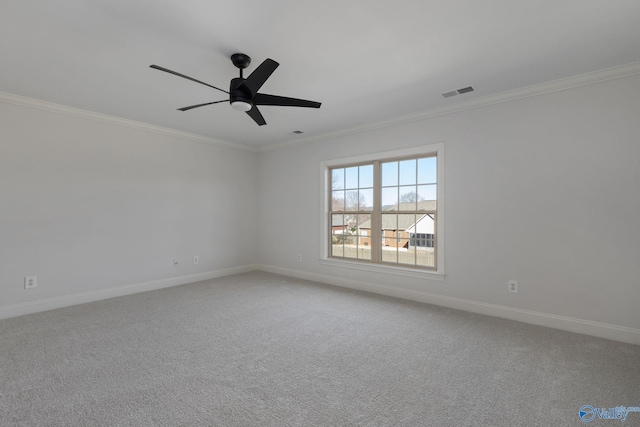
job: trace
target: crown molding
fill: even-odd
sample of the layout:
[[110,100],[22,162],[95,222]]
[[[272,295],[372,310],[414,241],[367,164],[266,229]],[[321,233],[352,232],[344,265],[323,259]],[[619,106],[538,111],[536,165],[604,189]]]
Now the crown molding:
[[298,140],[273,144],[260,148],[254,148],[241,144],[146,123],[53,103],[23,96],[0,92],[0,102],[57,113],[110,124],[174,137],[185,140],[239,150],[253,152],[262,152],[282,149],[298,145],[372,131],[384,128],[391,127],[488,106],[570,89],[640,74],[640,62],[633,63],[556,80],[496,94],[464,101],[402,117]]
[[119,126],[173,137],[194,142],[214,145],[238,150],[256,152],[257,149],[240,144],[173,129],[151,124],[90,111],[58,104],[18,95],[0,92],[0,102],[51,112],[55,113]]
[[284,143],[270,145],[257,151],[269,151],[287,148],[292,146],[357,134],[429,119],[446,115],[517,100],[599,83],[640,74],[640,62],[633,63],[578,75],[496,94],[455,103],[446,106],[428,110],[415,114],[358,127]]

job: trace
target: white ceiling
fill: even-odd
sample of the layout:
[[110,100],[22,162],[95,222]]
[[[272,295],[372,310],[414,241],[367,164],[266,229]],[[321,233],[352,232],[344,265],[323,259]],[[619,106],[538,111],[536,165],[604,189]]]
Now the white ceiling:
[[[184,131],[259,149],[393,120],[463,101],[638,61],[640,57],[640,0],[329,0],[315,1],[287,0],[3,0],[0,7],[0,91]],[[260,92],[323,102],[321,109],[260,106],[268,125],[259,127],[245,114],[234,110],[226,103],[180,112],[176,108],[226,98],[225,93],[149,68],[154,63],[225,89],[237,72],[228,57],[235,52],[246,53],[254,59],[245,77],[268,56],[281,64]],[[478,91],[445,99],[441,93],[471,85]],[[292,135],[293,130],[305,131],[303,135]]]

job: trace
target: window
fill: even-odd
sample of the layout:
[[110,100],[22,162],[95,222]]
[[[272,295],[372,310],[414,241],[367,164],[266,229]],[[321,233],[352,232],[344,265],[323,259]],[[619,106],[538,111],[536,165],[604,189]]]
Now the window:
[[410,247],[414,247],[418,249],[422,247],[430,247],[430,248],[434,247],[434,234],[411,233],[410,238]]
[[442,195],[438,177],[442,175],[439,162],[442,146],[430,146],[431,150],[402,156],[392,156],[402,151],[386,153],[390,157],[370,158],[355,158],[325,162],[323,166],[326,188],[325,216],[327,224],[323,240],[326,244],[324,259],[335,261],[347,261],[435,272],[442,274],[442,263],[440,259],[442,225],[440,207]]

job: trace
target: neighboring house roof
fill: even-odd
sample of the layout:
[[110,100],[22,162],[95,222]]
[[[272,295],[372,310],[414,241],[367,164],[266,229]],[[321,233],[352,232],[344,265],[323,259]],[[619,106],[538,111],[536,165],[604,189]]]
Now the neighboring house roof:
[[426,214],[419,218],[416,222],[406,229],[404,231],[411,234],[413,233],[424,234],[435,234],[435,222],[433,214]]
[[331,222],[331,226],[334,227],[346,226],[348,224],[344,222],[344,218],[341,214],[340,216],[334,215],[332,218]]
[[436,200],[425,200],[417,202],[417,210],[415,202],[403,202],[393,206],[385,210],[392,211],[412,211],[416,210],[421,211],[435,211],[437,202]]
[[331,225],[332,227],[343,226],[348,226],[354,223],[355,219],[354,220],[354,215],[348,214],[344,215],[338,214],[334,214],[332,217]]
[[359,226],[359,229],[370,229],[371,227],[371,221],[369,220],[367,221],[366,221]]
[[[389,215],[382,215],[382,230],[407,230],[422,220],[428,214],[422,214],[418,213],[415,217],[409,214]],[[416,209],[416,204],[409,202],[407,203],[401,203],[385,210],[386,211],[410,211]],[[426,200],[418,202],[418,210],[427,211],[436,211],[436,200]],[[360,224],[359,228],[364,229],[371,229],[371,221],[369,220]]]

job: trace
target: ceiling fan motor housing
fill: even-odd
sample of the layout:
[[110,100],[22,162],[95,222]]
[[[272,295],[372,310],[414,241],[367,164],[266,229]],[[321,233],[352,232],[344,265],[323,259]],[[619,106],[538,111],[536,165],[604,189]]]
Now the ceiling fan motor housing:
[[242,85],[245,80],[244,78],[234,78],[231,80],[229,93],[230,95],[230,103],[232,104],[235,102],[245,102],[253,105],[251,101],[252,97],[251,94],[246,87]]

